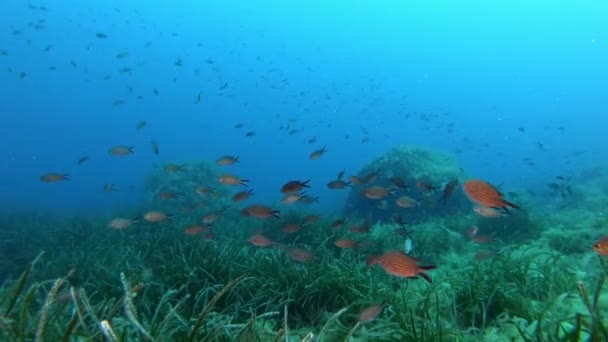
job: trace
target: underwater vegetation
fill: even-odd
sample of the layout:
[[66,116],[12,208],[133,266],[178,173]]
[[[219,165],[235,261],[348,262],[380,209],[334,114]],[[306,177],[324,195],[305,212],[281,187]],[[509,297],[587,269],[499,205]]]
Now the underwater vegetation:
[[[521,210],[512,209],[509,215],[490,217],[476,214],[460,189],[443,204],[452,208],[438,213],[430,209],[420,221],[408,223],[377,219],[362,231],[357,220],[347,223],[337,217],[314,217],[300,207],[281,206],[281,212],[233,208],[241,200],[230,195],[243,189],[230,190],[217,179],[229,177],[210,163],[167,164],[151,173],[146,188],[150,196],[142,208],[127,209],[132,218],[124,227],[110,218],[55,217],[38,213],[11,214],[0,217],[0,248],[9,257],[0,259],[0,339],[10,341],[65,341],[88,340],[125,341],[598,341],[608,340],[606,281],[608,273],[603,249],[591,250],[596,220],[585,208],[571,208],[545,214],[520,202]],[[403,176],[410,184],[424,173],[433,184],[464,176],[456,165],[444,176],[427,169]],[[404,251],[405,236],[395,233],[405,225],[414,246],[410,253],[418,266],[409,265],[409,260],[386,259],[387,251]],[[309,185],[295,180],[282,188],[286,194]],[[177,214],[160,218],[150,213],[151,206]],[[373,186],[374,180],[352,188]],[[417,280],[400,277],[407,271]],[[185,196],[159,196],[168,192]],[[439,201],[442,194],[427,195]],[[202,190],[201,184],[217,184]],[[386,183],[386,175],[376,181]],[[147,211],[143,219],[135,216]]]

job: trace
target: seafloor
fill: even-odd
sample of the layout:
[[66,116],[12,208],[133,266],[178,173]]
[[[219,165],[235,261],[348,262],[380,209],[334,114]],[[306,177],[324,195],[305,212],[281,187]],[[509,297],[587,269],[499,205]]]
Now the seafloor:
[[[202,214],[225,206],[219,198],[198,207],[176,210],[172,220],[160,223],[141,221],[128,229],[114,230],[106,226],[111,217],[60,217],[44,212],[25,211],[0,216],[0,281],[0,339],[4,341],[457,341],[608,341],[605,317],[608,309],[605,280],[608,272],[603,258],[591,249],[593,242],[605,234],[608,173],[597,170],[573,178],[568,194],[542,197],[524,189],[511,189],[522,210],[497,218],[478,217],[471,211],[447,210],[442,214],[424,216],[408,224],[417,260],[438,266],[428,272],[434,282],[390,276],[379,267],[368,267],[364,261],[369,255],[403,247],[405,237],[395,234],[396,225],[386,220],[377,220],[366,234],[330,230],[331,223],[342,215],[324,215],[294,235],[282,236],[280,229],[285,222],[300,222],[312,211],[305,207],[282,208],[281,219],[258,220],[241,216],[238,208],[231,208],[213,226],[213,236],[183,234],[183,229],[200,221]],[[252,247],[247,238],[261,229],[278,243],[273,247]],[[314,253],[315,259],[304,263],[292,260],[286,251],[296,246]],[[152,195],[149,203],[122,211],[119,216],[136,217],[158,204]],[[371,321],[361,322],[359,315],[367,306],[383,304],[381,315]],[[342,249],[333,244],[337,236],[348,236],[361,241],[360,248]],[[493,239],[476,242],[466,238],[466,231],[474,225]],[[152,194],[164,185],[160,175],[151,175],[147,189]],[[172,187],[191,186],[191,176],[173,176]],[[203,177],[214,177],[206,170]]]

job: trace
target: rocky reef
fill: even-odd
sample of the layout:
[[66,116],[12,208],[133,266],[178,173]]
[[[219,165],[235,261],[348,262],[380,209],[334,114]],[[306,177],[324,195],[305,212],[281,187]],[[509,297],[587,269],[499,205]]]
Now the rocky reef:
[[[464,179],[464,172],[456,158],[449,154],[423,147],[415,146],[405,146],[394,148],[365,165],[358,173],[356,178],[364,180],[371,174],[380,173],[375,181],[353,186],[345,203],[344,212],[346,216],[370,218],[375,222],[379,220],[389,221],[394,213],[398,213],[411,223],[421,222],[425,217],[447,215],[468,209],[470,205],[457,185],[454,193],[443,201],[442,198],[444,189],[450,181],[455,180],[461,183]],[[398,189],[389,196],[381,199],[369,199],[364,193],[367,188],[376,185],[391,188],[396,188],[390,180],[396,178],[404,182],[407,187]],[[408,201],[415,201],[410,205],[396,203],[401,196],[405,196]]]

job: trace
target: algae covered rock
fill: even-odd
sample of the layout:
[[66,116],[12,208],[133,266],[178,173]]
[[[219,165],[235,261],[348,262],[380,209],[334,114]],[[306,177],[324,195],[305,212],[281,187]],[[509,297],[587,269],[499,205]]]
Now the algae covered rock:
[[[458,184],[464,180],[464,171],[454,156],[443,152],[423,147],[413,146],[404,146],[394,148],[365,165],[351,180],[362,180],[361,184],[355,181],[347,199],[344,210],[345,214],[350,216],[363,217],[373,220],[390,220],[394,213],[399,213],[409,222],[418,222],[429,215],[434,216],[444,215],[457,212],[469,205]],[[365,194],[366,189],[376,185],[391,189],[391,196],[379,199],[370,199]],[[452,194],[444,202],[442,198],[444,189],[449,182],[453,180],[457,183]],[[395,186],[395,178],[402,181],[405,186],[399,187]],[[365,180],[375,178],[368,176],[375,173],[380,175],[371,182]],[[401,204],[397,201],[405,196],[406,202]]]

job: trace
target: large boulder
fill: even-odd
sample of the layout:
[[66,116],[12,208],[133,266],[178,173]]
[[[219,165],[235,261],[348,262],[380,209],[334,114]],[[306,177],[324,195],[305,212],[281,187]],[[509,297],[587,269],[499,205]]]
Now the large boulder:
[[[379,172],[380,176],[371,183],[365,183],[353,186],[346,201],[344,212],[347,216],[365,218],[374,222],[391,220],[395,213],[399,214],[409,223],[421,222],[425,217],[440,216],[457,213],[461,210],[470,210],[470,205],[461,190],[460,185],[464,179],[463,169],[453,155],[443,152],[417,146],[404,146],[394,148],[370,162],[361,169],[355,177],[362,179],[375,172]],[[395,184],[389,180],[394,177],[399,177],[410,189],[396,189],[393,195],[380,199],[371,199],[365,196],[365,191],[370,187],[376,185],[391,189],[395,188]],[[453,194],[444,202],[442,198],[444,188],[451,180],[457,180],[458,184],[455,188]],[[409,196],[416,202],[413,206],[405,208],[397,204],[397,200],[402,196]]]

